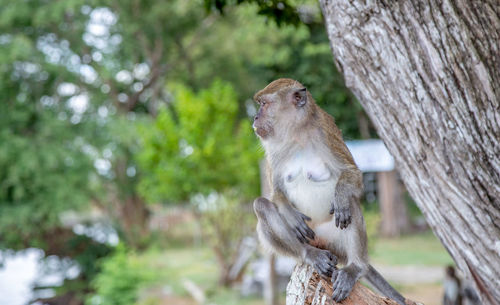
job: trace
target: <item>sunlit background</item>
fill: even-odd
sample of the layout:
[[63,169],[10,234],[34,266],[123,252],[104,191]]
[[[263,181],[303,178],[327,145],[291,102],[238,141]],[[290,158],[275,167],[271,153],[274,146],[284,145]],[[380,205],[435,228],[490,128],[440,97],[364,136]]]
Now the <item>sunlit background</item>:
[[96,0],[34,1],[0,0],[0,304],[13,305],[34,304],[111,305],[271,304],[263,298],[272,274],[278,279],[275,290],[284,304],[284,290],[295,261],[278,256],[274,273],[269,271],[270,258],[259,251],[254,232],[256,220],[250,203],[262,192],[259,164],[263,154],[249,122],[256,112],[252,94],[280,76],[294,78],[306,85],[320,105],[333,115],[364,175],[365,193],[363,203],[372,262],[403,295],[430,304],[440,304],[445,266],[453,261],[426,225],[424,218],[405,190],[391,158],[360,105],[344,86],[333,60],[317,1],[288,1],[297,7],[300,20],[286,14],[287,6],[271,0],[269,10],[257,1],[236,5],[230,0],[224,9],[212,4],[225,1],[139,0],[102,1]]

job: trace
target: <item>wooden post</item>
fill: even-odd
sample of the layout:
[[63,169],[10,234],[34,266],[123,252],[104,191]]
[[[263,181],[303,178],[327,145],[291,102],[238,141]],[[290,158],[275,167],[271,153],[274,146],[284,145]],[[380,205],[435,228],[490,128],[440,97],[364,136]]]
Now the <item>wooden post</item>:
[[386,237],[396,237],[409,230],[409,220],[405,203],[403,199],[401,182],[397,178],[397,173],[394,171],[389,171],[387,172],[378,172],[377,177],[378,195],[380,206],[380,211],[382,216],[381,227],[381,234]]
[[[275,266],[275,255],[269,253],[265,255],[269,267],[268,272],[268,276],[265,284],[263,293],[266,305],[278,305],[279,301],[277,290],[277,282]],[[269,181],[266,174],[265,165],[265,160],[260,162],[261,191],[262,197],[269,198],[271,191],[271,187],[268,182]]]
[[[295,268],[287,287],[286,298],[286,305],[334,305],[338,304],[345,305],[399,305],[395,301],[385,297],[379,296],[358,282],[355,285],[350,295],[340,303],[334,302],[331,297],[333,292],[331,282],[323,279],[316,273],[312,267],[306,264],[298,264]],[[404,301],[408,305],[423,305],[407,299]]]

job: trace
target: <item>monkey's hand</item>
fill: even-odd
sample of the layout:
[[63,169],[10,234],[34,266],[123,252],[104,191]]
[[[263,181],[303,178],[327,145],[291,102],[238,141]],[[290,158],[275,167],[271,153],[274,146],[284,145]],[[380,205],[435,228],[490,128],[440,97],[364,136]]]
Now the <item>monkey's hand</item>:
[[337,257],[332,253],[330,251],[313,247],[307,247],[304,261],[308,264],[314,267],[319,274],[326,279],[330,279],[336,270],[337,261]]
[[349,204],[338,206],[335,202],[331,204],[331,208],[329,213],[331,214],[335,214],[335,225],[341,229],[344,229],[348,227],[352,220],[352,217],[350,208]]
[[360,171],[354,167],[343,171],[340,176],[336,185],[334,199],[330,210],[330,214],[335,213],[335,225],[341,229],[347,228],[351,222],[352,218],[352,212],[351,207],[354,206],[359,205],[359,198],[362,192],[362,176]]
[[286,221],[290,226],[293,231],[294,235],[303,243],[307,243],[315,238],[315,234],[313,230],[307,225],[306,221],[310,221],[311,218],[303,214],[290,206],[285,209],[282,214]]

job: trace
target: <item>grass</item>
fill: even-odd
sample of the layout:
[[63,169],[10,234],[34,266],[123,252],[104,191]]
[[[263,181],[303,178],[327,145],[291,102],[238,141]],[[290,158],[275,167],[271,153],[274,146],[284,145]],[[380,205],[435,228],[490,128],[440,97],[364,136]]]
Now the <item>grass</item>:
[[453,260],[443,246],[431,231],[419,234],[404,236],[400,238],[392,239],[388,239],[378,238],[371,241],[370,250],[370,257],[372,261],[383,264],[390,265],[412,265],[435,266],[445,266],[453,263]]
[[[208,304],[227,305],[233,304],[246,305],[263,305],[263,300],[256,298],[241,297],[237,290],[219,287],[217,283],[218,277],[218,271],[216,262],[211,250],[205,246],[196,247],[186,244],[182,246],[178,245],[167,249],[152,249],[140,255],[147,268],[151,268],[158,276],[158,281],[150,287],[168,287],[172,296],[192,301],[191,297],[183,286],[183,280],[191,281],[200,287],[205,292]],[[430,231],[416,235],[410,235],[395,239],[372,238],[370,246],[370,257],[373,262],[388,265],[407,265],[444,266],[453,263],[451,258],[435,236]],[[159,297],[139,304],[144,305],[168,304],[171,302],[163,300]]]
[[[168,288],[174,296],[183,298],[191,299],[188,293],[183,286],[183,281],[188,280],[194,283],[198,286],[205,292],[207,299],[207,303],[221,305],[230,305],[234,304],[249,305],[263,305],[263,300],[253,297],[242,297],[237,290],[217,286],[218,272],[216,262],[210,249],[206,247],[191,247],[181,248],[178,247],[164,250],[151,250],[141,254],[146,268],[150,268],[158,274],[158,280],[145,290],[149,291],[155,291],[158,286]],[[142,305],[164,304],[160,297],[149,297],[138,304]]]

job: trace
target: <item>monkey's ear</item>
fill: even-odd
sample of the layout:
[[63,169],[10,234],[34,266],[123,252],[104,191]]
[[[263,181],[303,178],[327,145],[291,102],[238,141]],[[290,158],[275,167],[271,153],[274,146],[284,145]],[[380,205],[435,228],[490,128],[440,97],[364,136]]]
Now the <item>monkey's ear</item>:
[[303,89],[298,89],[293,92],[292,100],[295,105],[295,106],[300,107],[304,106],[306,104],[307,100],[307,89],[305,88],[301,88]]
[[307,90],[306,88],[302,88],[294,91],[292,99],[293,99],[293,103],[298,107],[302,107],[306,104],[307,100]]

